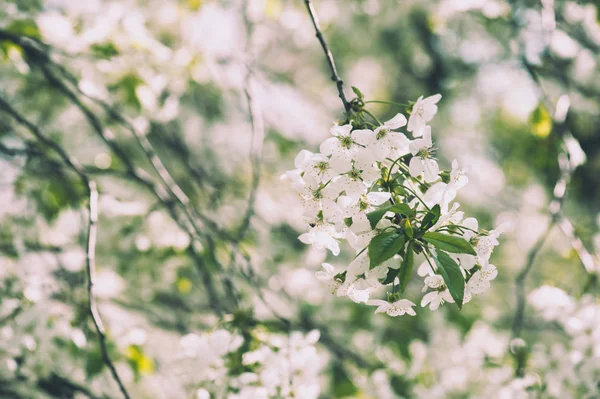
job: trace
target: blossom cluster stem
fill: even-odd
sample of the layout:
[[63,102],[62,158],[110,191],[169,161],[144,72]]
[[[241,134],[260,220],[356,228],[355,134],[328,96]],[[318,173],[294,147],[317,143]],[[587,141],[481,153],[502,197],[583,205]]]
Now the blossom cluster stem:
[[338,74],[334,58],[325,40],[321,30],[318,17],[314,6],[310,0],[305,0],[305,4],[311,18],[313,26],[315,30],[317,39],[318,39],[325,54],[331,73],[331,80],[335,82],[338,90],[338,94],[343,104],[346,113],[349,113],[351,109],[350,105],[345,96],[343,85],[343,81]]

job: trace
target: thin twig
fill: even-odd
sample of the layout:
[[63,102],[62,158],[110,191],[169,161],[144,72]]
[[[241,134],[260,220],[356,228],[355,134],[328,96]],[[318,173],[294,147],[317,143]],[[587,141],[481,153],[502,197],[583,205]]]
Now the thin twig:
[[351,110],[350,105],[346,98],[343,87],[343,82],[338,74],[334,59],[321,31],[319,21],[314,6],[310,0],[305,0],[305,4],[310,15],[317,37],[326,56],[328,64],[332,74],[330,79],[335,82],[337,86],[339,96],[347,113]]
[[104,363],[109,369],[114,379],[125,398],[129,399],[130,397],[108,353],[108,349],[106,343],[106,337],[104,327],[96,306],[93,294],[93,282],[95,266],[95,248],[97,229],[96,225],[97,221],[97,205],[98,195],[95,182],[89,179],[82,166],[75,158],[70,156],[61,146],[45,136],[36,125],[25,118],[13,108],[4,99],[0,97],[0,110],[10,116],[17,122],[31,132],[36,138],[55,152],[69,168],[77,174],[83,184],[86,188],[89,198],[89,217],[87,246],[86,257],[86,266],[88,278],[88,308],[98,335]]
[[112,361],[108,352],[106,333],[102,320],[98,310],[93,290],[95,271],[95,253],[97,232],[98,210],[98,192],[94,181],[88,181],[89,205],[88,232],[86,256],[86,268],[88,280],[87,289],[89,310],[99,339],[103,360],[118,385],[121,392],[126,399],[130,398],[129,394],[124,385]]
[[247,72],[244,81],[244,92],[247,104],[249,118],[251,125],[250,155],[252,167],[252,178],[249,197],[246,210],[242,219],[241,226],[235,238],[237,242],[241,241],[247,233],[254,210],[257,192],[260,181],[262,150],[265,134],[263,114],[259,102],[254,99],[254,87],[252,77],[252,71],[253,61],[251,49],[253,25],[248,16],[247,11],[248,4],[244,1],[243,8],[243,16],[245,21],[246,31],[246,47],[245,51],[246,55],[250,60],[247,66]]

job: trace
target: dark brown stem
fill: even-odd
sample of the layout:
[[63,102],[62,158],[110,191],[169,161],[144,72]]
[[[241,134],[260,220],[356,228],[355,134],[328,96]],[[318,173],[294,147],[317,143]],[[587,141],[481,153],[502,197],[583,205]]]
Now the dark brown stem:
[[335,82],[337,87],[339,96],[343,104],[346,113],[350,112],[350,105],[346,98],[343,88],[343,82],[338,74],[334,59],[321,31],[318,18],[314,6],[310,0],[305,0],[305,4],[310,15],[316,34],[317,39],[318,39],[325,54],[331,73],[331,80]]

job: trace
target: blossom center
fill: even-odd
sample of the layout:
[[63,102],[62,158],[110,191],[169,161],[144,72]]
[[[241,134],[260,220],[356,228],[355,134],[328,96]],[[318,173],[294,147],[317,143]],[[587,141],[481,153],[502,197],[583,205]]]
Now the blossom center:
[[382,129],[381,129],[377,132],[376,137],[377,140],[380,140],[386,136],[389,131],[388,129],[384,128]]
[[330,167],[328,162],[323,161],[316,163],[315,167],[318,171],[319,174],[321,174],[328,170]]
[[338,137],[343,148],[349,149],[352,145],[354,143],[351,137],[349,136],[342,136]]
[[351,171],[349,173],[348,171],[348,176],[352,179],[357,180],[361,178],[361,172],[357,169],[353,167]]

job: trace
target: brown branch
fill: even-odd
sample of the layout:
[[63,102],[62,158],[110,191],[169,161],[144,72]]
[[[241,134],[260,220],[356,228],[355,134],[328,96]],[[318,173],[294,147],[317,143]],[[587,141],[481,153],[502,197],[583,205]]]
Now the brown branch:
[[318,39],[325,54],[331,73],[331,80],[337,84],[338,94],[343,104],[346,114],[351,110],[350,105],[346,98],[343,87],[343,82],[338,74],[334,59],[321,31],[318,17],[317,17],[315,8],[310,0],[304,0],[305,4],[311,18],[313,26],[315,30],[317,39]]
[[93,290],[95,271],[95,253],[97,232],[98,210],[98,192],[94,181],[88,181],[89,204],[88,227],[88,233],[86,255],[86,268],[88,280],[87,288],[88,298],[88,307],[99,339],[103,360],[118,385],[121,392],[126,399],[130,398],[129,394],[124,385],[112,361],[108,352],[106,333],[102,320],[98,310]]

